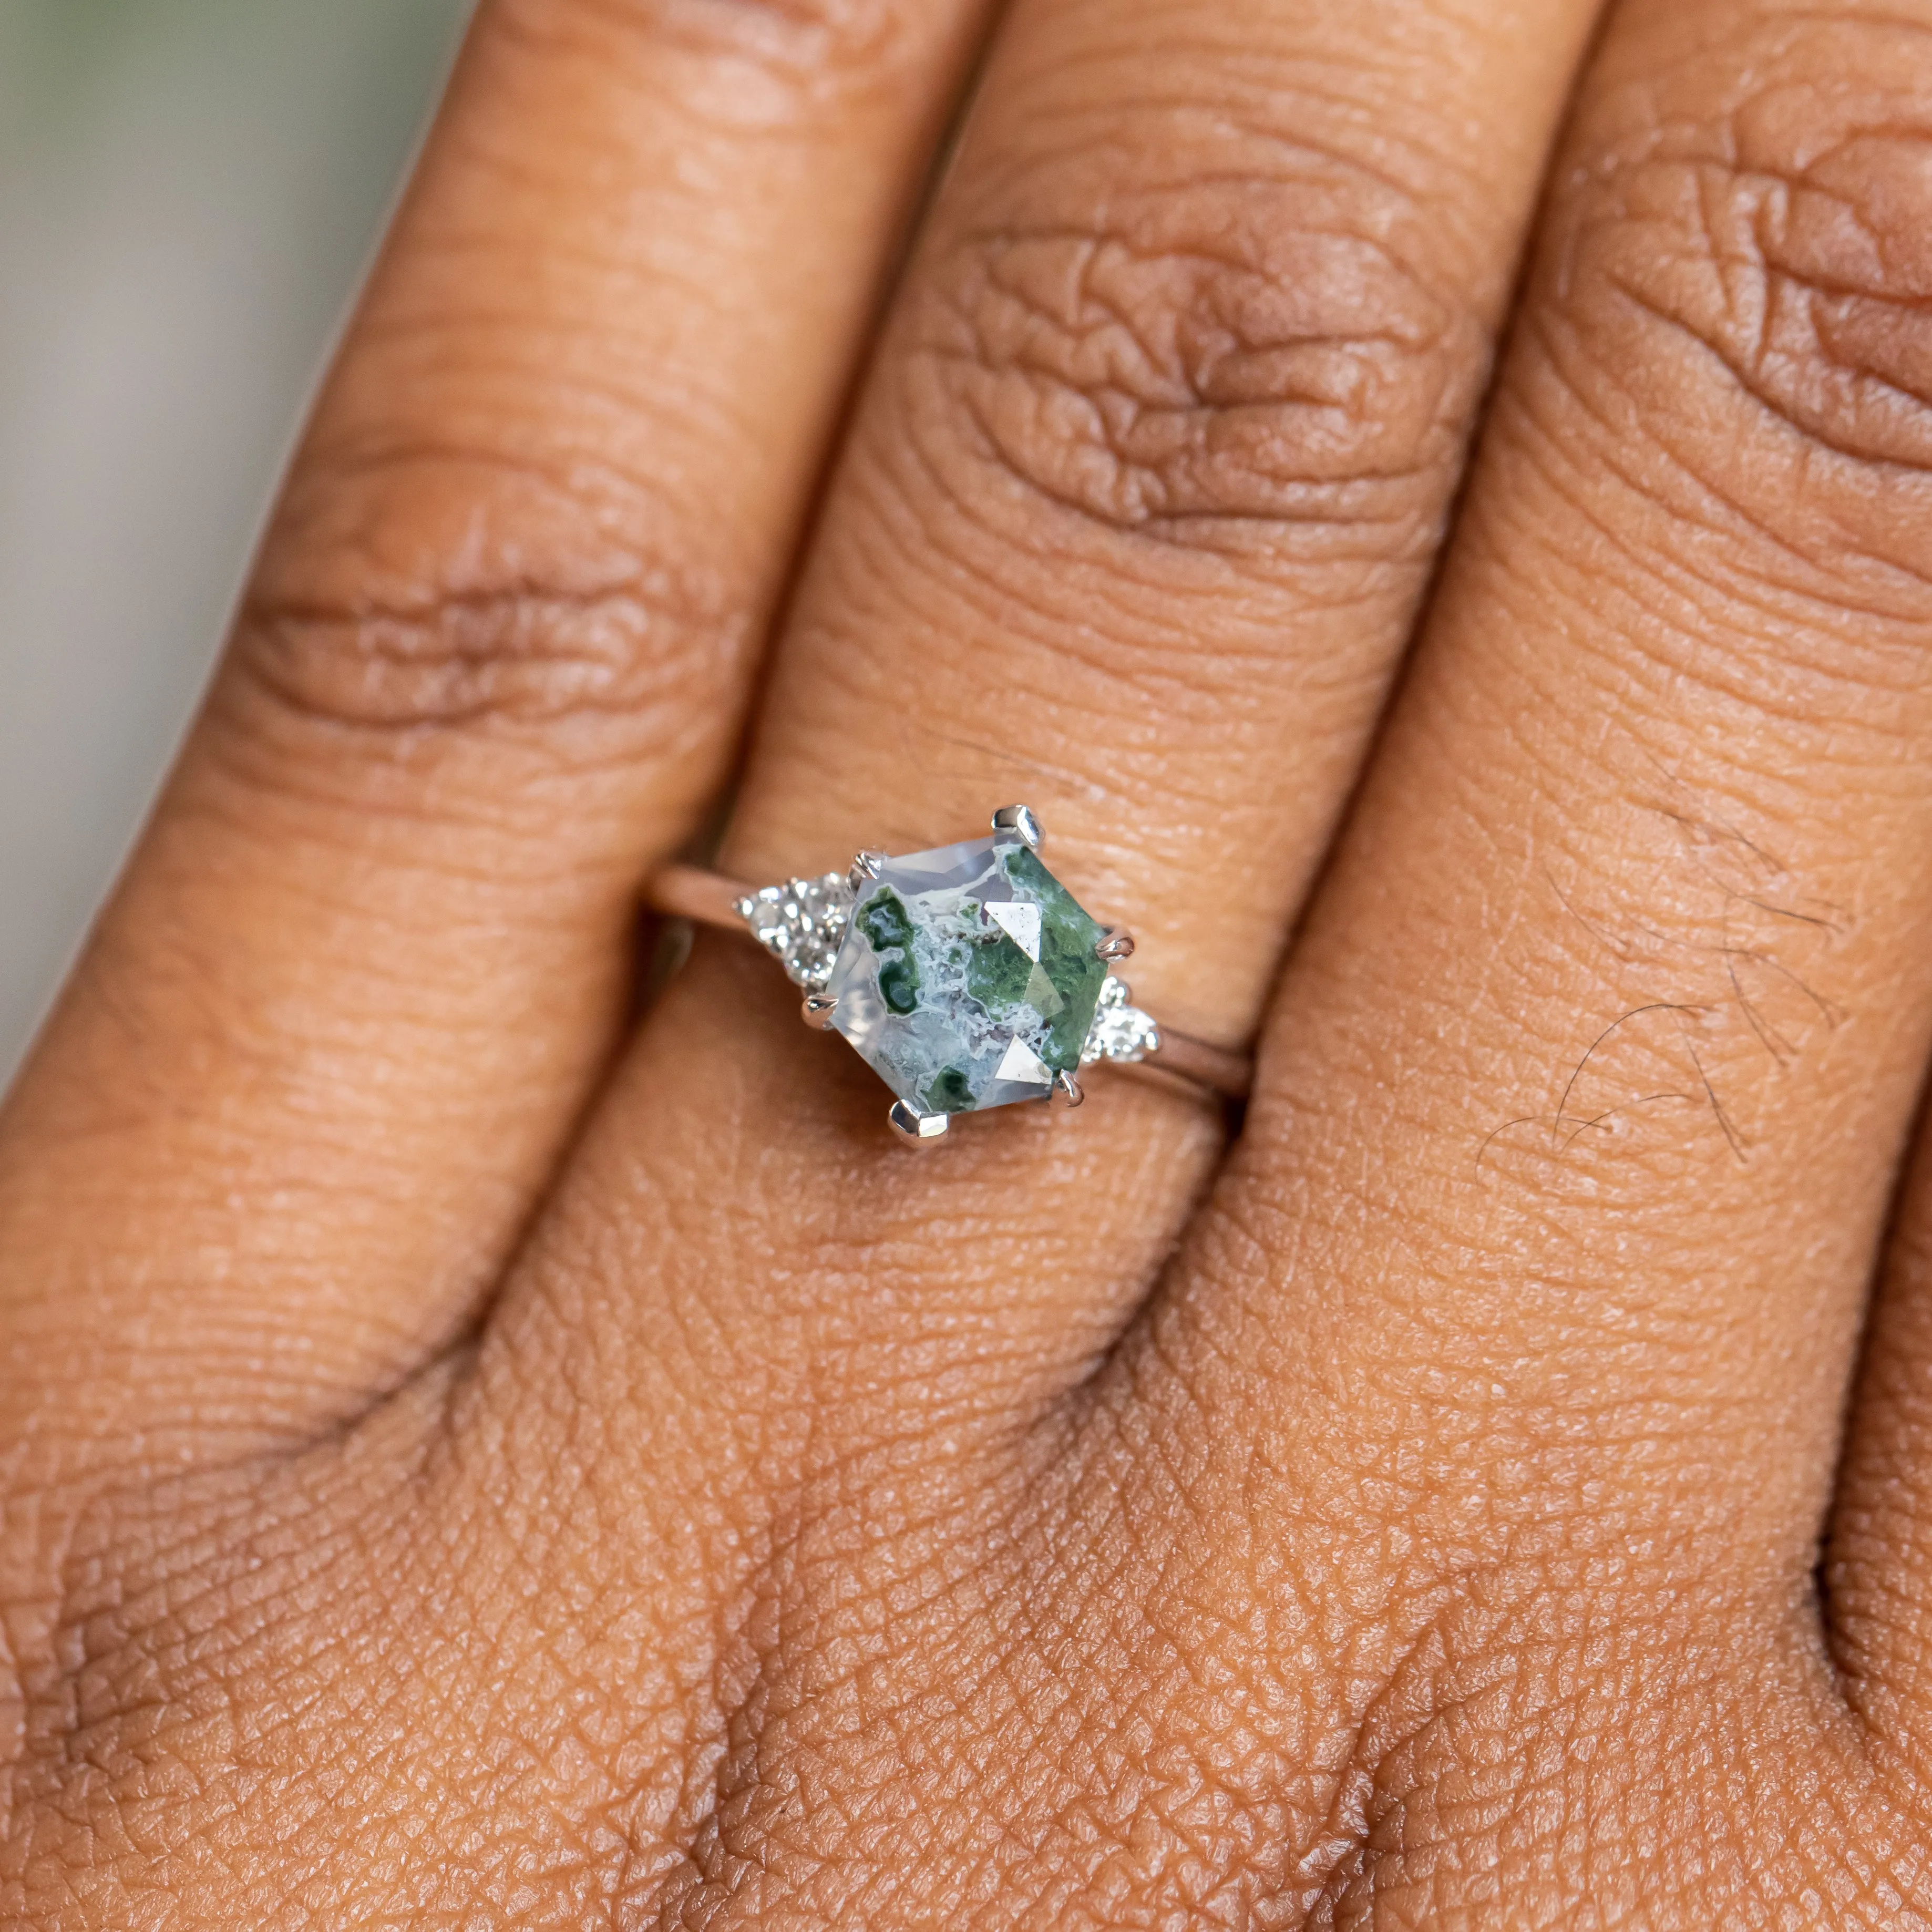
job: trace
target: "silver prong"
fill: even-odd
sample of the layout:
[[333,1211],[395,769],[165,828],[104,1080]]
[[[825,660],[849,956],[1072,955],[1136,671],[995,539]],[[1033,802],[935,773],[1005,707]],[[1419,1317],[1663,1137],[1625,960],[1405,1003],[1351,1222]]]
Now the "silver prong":
[[1063,1071],[1056,1073],[1048,1096],[1049,1103],[1056,1108],[1070,1110],[1077,1108],[1083,1103],[1084,1097],[1084,1089],[1079,1080],[1071,1072]]
[[1124,960],[1132,957],[1136,950],[1136,943],[1132,934],[1124,928],[1111,928],[1095,946],[1096,956],[1102,961],[1109,962]]
[[802,1016],[806,1024],[814,1030],[825,1030],[830,1027],[838,1003],[836,998],[824,993],[814,993],[807,995],[802,1004]]
[[1022,804],[1004,806],[993,814],[992,824],[995,832],[1006,832],[1016,834],[1029,849],[1037,852],[1043,844],[1044,832],[1038,818],[1029,806]]
[[866,884],[879,877],[886,862],[885,855],[868,850],[862,851],[855,856],[848,872],[848,882],[855,893],[862,890]]
[[915,1144],[925,1145],[944,1136],[950,1128],[950,1116],[944,1113],[920,1114],[902,1100],[894,1102],[889,1112],[890,1125],[902,1139]]

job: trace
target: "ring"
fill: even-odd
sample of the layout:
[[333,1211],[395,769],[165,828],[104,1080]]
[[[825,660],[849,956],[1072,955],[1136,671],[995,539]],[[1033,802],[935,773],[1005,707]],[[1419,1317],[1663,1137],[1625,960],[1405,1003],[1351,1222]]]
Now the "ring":
[[1040,861],[1043,830],[1030,808],[1012,805],[993,814],[992,836],[899,857],[861,851],[848,871],[756,889],[690,866],[674,865],[658,874],[645,894],[651,908],[668,916],[749,934],[780,962],[802,993],[806,1024],[841,1034],[894,1094],[890,1124],[907,1142],[927,1144],[944,1134],[955,1115],[1030,1100],[1075,1108],[1083,1102],[1080,1069],[1100,1062],[1177,1075],[1232,1102],[1246,1099],[1252,1082],[1251,1059],[1174,1031],[1132,1004],[1130,988],[1111,970],[1135,951],[1132,935],[1092,919]]

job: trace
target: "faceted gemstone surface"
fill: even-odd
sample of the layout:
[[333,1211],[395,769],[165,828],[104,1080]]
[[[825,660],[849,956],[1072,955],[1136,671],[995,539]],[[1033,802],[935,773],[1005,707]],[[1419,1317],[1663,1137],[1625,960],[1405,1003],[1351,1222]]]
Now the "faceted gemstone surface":
[[1094,951],[1106,930],[1084,911],[1027,845],[1016,836],[996,836],[885,861],[879,877],[861,885],[826,990],[837,1000],[832,1022],[899,1098],[921,1112],[958,1113],[1046,1096],[1056,1073],[1078,1069],[1108,969]]

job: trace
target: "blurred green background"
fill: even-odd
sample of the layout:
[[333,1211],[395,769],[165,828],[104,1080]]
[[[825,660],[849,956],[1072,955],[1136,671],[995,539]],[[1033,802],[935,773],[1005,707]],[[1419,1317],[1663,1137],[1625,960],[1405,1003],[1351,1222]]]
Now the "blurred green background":
[[0,1085],[4,1085],[126,848],[208,672],[279,470],[454,52],[471,0],[0,0]]

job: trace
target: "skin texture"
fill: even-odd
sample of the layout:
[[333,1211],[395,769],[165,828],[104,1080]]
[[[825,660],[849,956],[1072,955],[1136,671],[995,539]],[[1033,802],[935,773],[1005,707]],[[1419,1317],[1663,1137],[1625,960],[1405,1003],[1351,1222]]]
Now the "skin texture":
[[[291,478],[214,692],[140,850],[0,1124],[0,1924],[40,1929],[605,1928],[639,1932],[1932,1926],[1932,1157],[1913,1144],[1932,1035],[1932,4],[1578,0],[1021,0],[994,24],[958,0],[490,0]],[[1136,928],[1136,992],[1190,1031],[1261,1046],[1256,1096],[1239,1129],[1171,1087],[1096,1072],[1087,1108],[970,1118],[923,1157],[885,1134],[883,1091],[748,946],[717,936],[640,995],[640,882],[709,830],[729,869],[760,878],[966,836],[1023,796],[1082,903]]]

